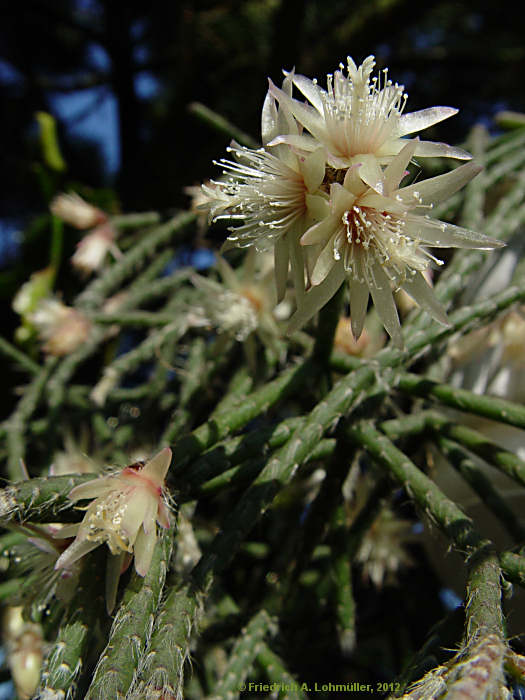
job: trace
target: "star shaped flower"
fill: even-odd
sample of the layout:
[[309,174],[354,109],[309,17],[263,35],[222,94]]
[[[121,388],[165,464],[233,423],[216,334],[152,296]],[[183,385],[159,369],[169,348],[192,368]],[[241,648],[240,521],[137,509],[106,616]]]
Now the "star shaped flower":
[[[298,243],[300,235],[305,231],[307,211],[306,198],[309,193],[314,193],[322,183],[325,173],[325,160],[322,148],[312,149],[310,153],[300,153],[286,145],[277,145],[269,149],[268,143],[279,134],[300,135],[303,130],[286,108],[279,108],[273,96],[268,92],[263,108],[261,129],[263,149],[249,149],[233,142],[228,150],[234,159],[221,159],[218,164],[223,167],[223,179],[212,181],[212,186],[203,185],[202,189],[205,200],[200,207],[207,209],[212,220],[228,219],[237,223],[232,226],[224,248],[253,246],[260,251],[275,249],[275,271],[278,301],[284,297],[289,264],[290,263],[298,296],[304,291],[304,252]],[[287,76],[283,82],[282,92],[291,96],[292,86],[292,76]]]
[[101,544],[106,542],[112,554],[135,553],[135,571],[141,576],[145,576],[149,568],[157,538],[156,521],[163,528],[169,528],[170,520],[163,483],[171,461],[171,449],[165,448],[143,466],[139,463],[127,467],[119,472],[90,481],[74,488],[68,496],[73,501],[96,499],[88,506],[82,523],[61,527],[60,538],[75,536],[75,541],[60,555],[54,569],[70,568],[73,563]]
[[[403,137],[425,129],[457,113],[455,108],[439,106],[403,114],[407,99],[404,86],[392,82],[388,77],[388,69],[384,69],[377,77],[371,77],[375,64],[374,56],[369,56],[358,68],[352,58],[347,57],[347,76],[343,73],[344,66],[327,77],[327,91],[320,87],[317,82],[302,75],[290,74],[289,78],[293,84],[308,100],[307,104],[291,97],[290,93],[279,89],[270,81],[270,94],[310,133],[300,134],[280,132],[268,145],[286,144],[310,152],[317,150],[321,144],[325,148],[327,163],[334,168],[348,167],[353,158],[362,154],[372,154],[382,163],[388,163],[404,146],[407,141]],[[441,143],[419,141],[415,151],[416,157],[441,156],[462,159],[470,159],[471,155],[461,149]]]
[[480,168],[470,162],[448,173],[404,187],[399,186],[406,173],[406,168],[417,149],[417,140],[407,142],[401,151],[383,171],[373,157],[355,159],[347,170],[333,172],[329,186],[329,197],[322,193],[311,197],[308,204],[319,214],[319,220],[302,235],[301,244],[315,249],[315,259],[310,273],[312,285],[291,321],[291,329],[300,327],[326,303],[346,279],[349,283],[352,330],[357,340],[362,331],[370,293],[382,322],[397,346],[402,346],[400,323],[392,292],[401,287],[437,321],[447,325],[446,313],[422,274],[432,262],[441,263],[425,247],[455,247],[485,249],[500,247],[505,244],[481,234],[431,218],[428,214],[434,204],[446,199],[478,173]]

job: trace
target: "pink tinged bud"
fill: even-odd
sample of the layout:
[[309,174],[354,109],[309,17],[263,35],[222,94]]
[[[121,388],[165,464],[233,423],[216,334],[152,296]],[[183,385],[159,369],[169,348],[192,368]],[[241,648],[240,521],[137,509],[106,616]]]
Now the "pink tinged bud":
[[47,298],[40,301],[30,319],[37,329],[41,339],[44,343],[43,349],[46,353],[56,356],[63,356],[71,353],[86,341],[91,331],[91,323],[82,313],[71,307],[66,306],[56,298]]
[[101,269],[109,252],[111,252],[116,256],[120,255],[120,251],[115,245],[116,231],[109,223],[103,223],[89,233],[78,243],[76,251],[71,260],[73,266],[86,275]]
[[99,225],[107,220],[107,216],[103,211],[87,202],[75,193],[66,194],[62,193],[55,197],[50,204],[50,209],[53,214],[68,224],[78,229],[87,229]]

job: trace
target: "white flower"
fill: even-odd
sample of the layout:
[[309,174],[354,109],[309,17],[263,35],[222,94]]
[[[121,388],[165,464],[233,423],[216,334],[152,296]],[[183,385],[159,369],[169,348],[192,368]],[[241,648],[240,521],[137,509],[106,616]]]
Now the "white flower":
[[[237,221],[238,225],[231,227],[226,248],[254,246],[259,251],[269,250],[275,245],[276,266],[275,271],[279,301],[284,297],[289,261],[291,262],[298,294],[304,287],[304,269],[303,252],[298,244],[298,238],[304,230],[307,211],[306,199],[309,193],[314,193],[322,183],[325,172],[325,161],[322,147],[307,154],[297,153],[287,145],[277,145],[272,148],[267,147],[268,142],[280,134],[300,135],[301,129],[287,109],[278,109],[274,98],[268,93],[263,107],[262,118],[262,136],[263,148],[255,150],[233,143],[228,150],[235,160],[223,159],[217,164],[222,165],[225,178],[202,186],[204,202],[201,206],[209,210],[211,220],[230,219]],[[290,75],[283,81],[283,94],[291,94],[292,84]]]
[[[255,250],[251,249],[247,254],[241,267],[236,271],[232,269],[225,259],[219,256],[216,261],[222,280],[222,284],[209,278],[196,275],[192,277],[193,284],[204,292],[201,309],[193,309],[193,325],[209,325],[217,328],[219,332],[234,336],[239,342],[252,341],[253,332],[276,358],[282,354],[279,344],[281,333],[274,314],[275,296],[270,279],[271,269],[265,272],[260,264],[256,266]],[[259,263],[264,263],[268,256],[259,256]],[[255,357],[255,347],[247,349]]]
[[116,233],[114,227],[108,223],[104,223],[94,229],[80,240],[78,244],[75,252],[71,259],[72,265],[85,274],[90,274],[100,269],[103,265],[107,255],[111,251],[117,257],[121,254],[115,243]]
[[56,298],[51,297],[41,300],[38,304],[34,312],[30,315],[30,319],[39,332],[41,338],[44,342],[43,351],[56,356],[63,356],[71,353],[86,341],[91,331],[91,323],[81,312],[64,304]]
[[[302,135],[280,132],[268,145],[287,144],[308,151],[316,151],[321,143],[326,151],[326,158],[329,165],[335,168],[348,167],[352,158],[364,154],[373,154],[382,163],[388,163],[404,146],[406,141],[403,137],[431,126],[457,113],[457,109],[446,107],[434,107],[403,115],[407,97],[403,85],[393,84],[388,77],[388,69],[382,70],[383,76],[370,78],[375,65],[374,56],[369,56],[358,68],[351,57],[347,57],[347,76],[343,74],[344,64],[332,75],[327,75],[327,90],[322,89],[315,80],[311,80],[302,75],[289,75],[293,83],[311,104],[306,104],[292,98],[290,94],[278,88],[270,82],[270,92],[279,102],[281,108],[286,108],[310,134]],[[440,156],[469,159],[470,155],[461,149],[439,143],[420,141],[414,154],[418,156]]]
[[107,216],[103,211],[87,202],[75,193],[61,193],[54,198],[50,205],[51,212],[56,216],[77,229],[87,229],[107,221]]
[[60,531],[60,537],[76,535],[75,540],[62,554],[55,565],[56,569],[67,568],[87,553],[106,542],[112,554],[135,553],[135,569],[140,576],[145,576],[149,568],[157,538],[156,521],[164,528],[169,528],[170,519],[164,491],[164,482],[171,460],[171,450],[166,447],[144,466],[138,463],[130,466],[117,473],[90,481],[74,488],[68,496],[72,501],[95,499],[89,506],[81,523],[63,527]]
[[345,278],[349,281],[352,329],[356,339],[361,335],[370,293],[383,325],[397,345],[402,345],[399,319],[393,297],[393,290],[402,288],[437,321],[447,324],[446,314],[422,275],[432,261],[439,263],[423,246],[490,249],[501,246],[501,242],[463,228],[432,219],[427,214],[434,204],[447,198],[477,174],[481,169],[470,163],[445,174],[405,187],[399,187],[417,147],[416,140],[409,142],[383,171],[373,156],[362,156],[345,171],[335,171],[330,179],[329,202],[319,194],[314,205],[318,213],[325,207],[325,215],[303,234],[301,244],[315,248],[316,256],[311,272],[312,288],[305,295],[291,323],[291,329],[301,326],[333,296]]

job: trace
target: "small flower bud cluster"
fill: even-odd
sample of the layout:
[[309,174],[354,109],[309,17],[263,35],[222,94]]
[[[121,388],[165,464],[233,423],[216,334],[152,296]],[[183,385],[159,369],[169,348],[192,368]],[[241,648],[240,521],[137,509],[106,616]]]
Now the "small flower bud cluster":
[[64,356],[73,352],[85,342],[90,335],[92,324],[81,312],[64,304],[53,296],[41,300],[30,317],[31,321],[37,329],[41,338],[44,343],[43,348],[45,352],[55,356]]
[[53,199],[50,206],[51,212],[68,224],[80,230],[93,229],[84,236],[77,245],[77,249],[71,260],[74,267],[83,274],[88,275],[101,269],[109,251],[116,256],[120,255],[120,250],[115,246],[116,231],[109,221],[107,214],[100,209],[90,204],[75,193],[66,194],[62,193]]

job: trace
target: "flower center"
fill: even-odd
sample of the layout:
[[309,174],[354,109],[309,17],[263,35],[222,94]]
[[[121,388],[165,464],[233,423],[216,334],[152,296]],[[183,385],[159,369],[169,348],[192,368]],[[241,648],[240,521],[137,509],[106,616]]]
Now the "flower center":
[[373,265],[379,263],[395,286],[401,285],[406,277],[408,267],[420,270],[427,268],[428,262],[418,254],[418,243],[404,233],[406,222],[404,218],[387,212],[364,206],[354,205],[351,209],[344,212],[342,219],[343,226],[334,241],[334,258],[338,260],[342,258],[345,271],[356,279],[369,284],[373,281]]

